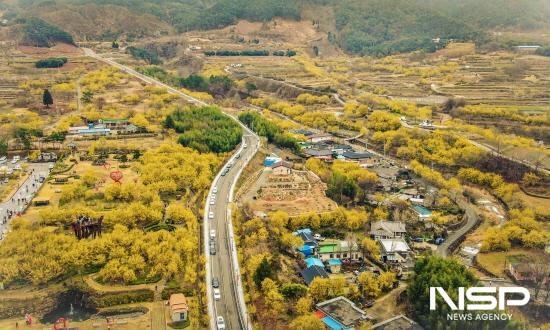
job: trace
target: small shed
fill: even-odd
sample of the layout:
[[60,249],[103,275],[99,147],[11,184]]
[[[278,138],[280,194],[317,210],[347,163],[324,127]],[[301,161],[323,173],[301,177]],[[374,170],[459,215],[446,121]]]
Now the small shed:
[[188,316],[188,310],[189,310],[186,298],[183,294],[177,293],[179,294],[172,294],[169,299],[170,316],[173,322],[178,322],[187,320]]
[[292,172],[292,164],[288,162],[282,161],[276,163],[272,165],[273,174],[276,175],[282,175],[280,176],[286,175],[290,175]]
[[341,269],[342,261],[339,259],[331,259],[327,261],[328,265],[328,269],[329,269],[331,273],[336,274],[336,273],[340,273]]

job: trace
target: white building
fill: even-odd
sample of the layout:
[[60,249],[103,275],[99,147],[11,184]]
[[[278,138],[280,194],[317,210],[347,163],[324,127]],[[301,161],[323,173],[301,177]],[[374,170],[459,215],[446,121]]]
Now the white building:
[[400,237],[400,238],[381,239],[379,240],[381,256],[384,262],[403,263],[409,259],[411,252],[410,248],[404,239]]

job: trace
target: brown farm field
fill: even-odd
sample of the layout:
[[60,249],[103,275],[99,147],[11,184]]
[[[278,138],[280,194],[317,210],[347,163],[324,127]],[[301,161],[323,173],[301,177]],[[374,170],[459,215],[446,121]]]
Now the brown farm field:
[[335,202],[325,196],[325,185],[309,171],[294,171],[289,175],[273,175],[271,168],[265,168],[258,173],[254,182],[250,183],[247,190],[243,195],[243,201],[248,203],[252,211],[267,213],[279,210],[285,211],[291,216],[299,215],[311,212],[320,213],[334,211],[337,207]]

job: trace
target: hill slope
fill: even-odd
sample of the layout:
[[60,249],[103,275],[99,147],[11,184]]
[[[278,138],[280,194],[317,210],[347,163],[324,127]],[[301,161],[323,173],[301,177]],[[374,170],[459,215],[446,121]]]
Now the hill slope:
[[87,0],[19,0],[19,10],[22,15],[32,14],[62,27],[80,39],[111,38],[123,32],[132,37],[163,34],[172,30],[179,32],[201,29],[219,28],[233,24],[242,19],[263,22],[279,17],[301,19],[304,10],[308,9],[308,19],[317,20],[311,14],[311,8],[322,7],[324,11],[329,10],[336,19],[336,29],[327,32],[320,14],[318,21],[321,31],[326,31],[329,41],[352,53],[382,55],[417,49],[433,50],[439,46],[431,41],[435,38],[482,42],[488,40],[489,31],[497,29],[537,29],[550,27],[550,2],[546,0],[384,0],[159,0],[152,1],[140,0],[97,0],[92,4]]

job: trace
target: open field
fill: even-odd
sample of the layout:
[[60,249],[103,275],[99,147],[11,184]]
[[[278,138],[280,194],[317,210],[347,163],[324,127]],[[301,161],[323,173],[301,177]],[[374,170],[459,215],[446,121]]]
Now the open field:
[[326,188],[313,173],[304,171],[294,171],[289,175],[273,175],[271,169],[265,168],[257,177],[255,182],[251,183],[247,191],[243,196],[243,202],[249,203],[250,207],[254,212],[267,213],[279,210],[284,211],[292,216],[311,212],[322,213],[335,210],[338,206],[332,200],[326,197],[324,191]]
[[508,258],[512,258],[525,257],[531,260],[542,260],[547,257],[543,251],[532,249],[519,249],[519,248],[504,252],[499,252],[481,253],[476,256],[478,264],[492,273],[500,277],[506,277],[505,271],[507,266],[507,262]]

